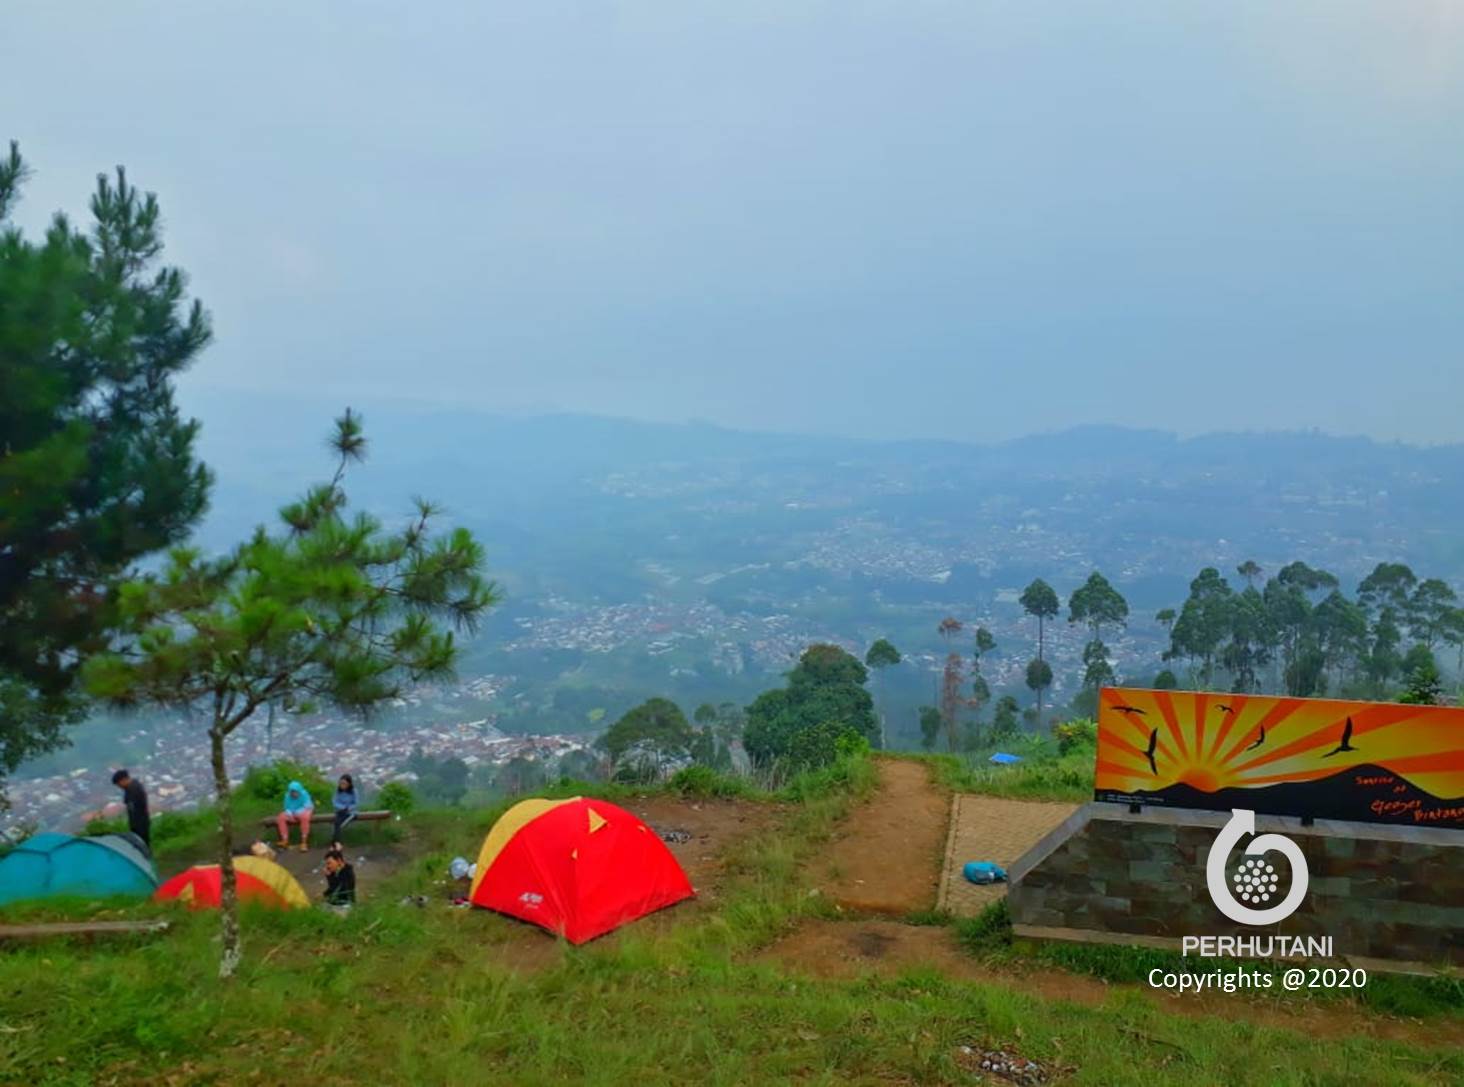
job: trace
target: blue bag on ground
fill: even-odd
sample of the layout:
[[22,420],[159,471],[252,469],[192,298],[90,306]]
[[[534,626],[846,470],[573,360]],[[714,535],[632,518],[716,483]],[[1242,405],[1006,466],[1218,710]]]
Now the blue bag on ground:
[[993,862],[981,861],[973,861],[965,864],[963,868],[964,877],[969,881],[976,884],[987,884],[1006,881],[1007,877],[1005,870]]

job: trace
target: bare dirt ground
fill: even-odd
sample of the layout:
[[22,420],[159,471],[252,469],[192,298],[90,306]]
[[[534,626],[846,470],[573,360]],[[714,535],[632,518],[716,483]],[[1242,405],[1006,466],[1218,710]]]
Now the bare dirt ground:
[[698,903],[715,905],[723,885],[727,861],[734,848],[751,836],[772,828],[780,815],[777,805],[718,799],[696,800],[657,796],[626,801],[620,804],[659,833],[678,830],[691,834],[687,842],[666,842],[697,891]]
[[866,920],[806,920],[795,932],[756,955],[758,961],[778,963],[796,972],[819,978],[850,979],[863,975],[892,976],[921,967],[931,967],[953,979],[974,980],[987,975],[979,969],[979,963],[957,945],[951,930],[945,926],[912,926],[895,921],[870,919]]
[[898,916],[935,907],[950,806],[947,797],[932,781],[924,763],[884,758],[878,762],[880,783],[874,795],[850,814],[838,830],[835,842],[813,863],[813,879],[822,893],[842,908],[854,912]]
[[[410,849],[407,842],[378,843],[374,841],[359,843],[353,841],[346,844],[345,852],[356,873],[358,895],[364,897],[372,895],[376,886],[410,860]],[[317,901],[323,894],[325,887],[324,861],[326,849],[326,837],[312,832],[312,848],[303,854],[293,845],[288,851],[277,849],[275,861],[292,873],[310,898]],[[265,838],[273,846],[274,834]]]

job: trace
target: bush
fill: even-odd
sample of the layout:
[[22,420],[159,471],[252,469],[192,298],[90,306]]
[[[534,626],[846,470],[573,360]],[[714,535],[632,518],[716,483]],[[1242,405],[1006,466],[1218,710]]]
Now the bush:
[[705,797],[715,795],[719,781],[719,775],[709,767],[702,765],[690,765],[676,772],[670,779],[670,787],[684,796],[688,795]]
[[[215,808],[209,804],[194,810],[160,812],[152,816],[150,823],[150,842],[153,853],[172,852],[191,847],[197,843],[215,838],[218,832],[218,823]],[[89,836],[127,833],[129,829],[126,817],[110,819],[93,819],[86,824],[83,834]],[[236,831],[240,823],[240,814],[236,812]]]
[[376,802],[380,807],[399,815],[409,814],[416,807],[416,799],[410,788],[402,782],[392,781],[382,786],[376,797]]
[[864,755],[855,753],[838,757],[832,763],[817,769],[805,769],[795,774],[779,791],[782,798],[797,803],[803,803],[833,794],[865,795],[873,789],[877,777],[873,761]]
[[663,778],[663,766],[659,759],[646,755],[641,751],[631,753],[616,763],[610,780],[617,784],[643,787],[655,784]]
[[813,726],[800,729],[789,737],[785,759],[790,766],[801,769],[816,769],[830,764],[841,757],[869,752],[868,740],[850,726],[833,719]]
[[334,782],[328,782],[318,768],[288,760],[281,759],[268,766],[253,766],[247,771],[240,790],[245,796],[282,804],[285,791],[290,781],[299,781],[311,795],[317,806],[327,806],[330,799],[334,794]]
[[1097,739],[1097,726],[1095,721],[1087,718],[1076,718],[1068,721],[1056,723],[1052,726],[1052,732],[1058,743],[1058,750],[1061,755],[1066,755],[1077,749],[1087,747],[1096,747]]
[[676,772],[669,781],[669,786],[683,796],[703,798],[717,797],[726,798],[746,795],[752,790],[746,780],[720,773],[705,765],[690,765]]

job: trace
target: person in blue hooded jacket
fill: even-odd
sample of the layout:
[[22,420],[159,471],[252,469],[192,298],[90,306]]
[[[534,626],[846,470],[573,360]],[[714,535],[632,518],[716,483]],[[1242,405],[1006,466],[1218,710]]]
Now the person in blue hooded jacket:
[[309,793],[300,782],[293,780],[288,783],[285,793],[283,809],[278,816],[276,822],[279,835],[279,849],[289,849],[289,824],[298,823],[300,827],[300,851],[307,851],[311,818],[313,814],[313,801]]

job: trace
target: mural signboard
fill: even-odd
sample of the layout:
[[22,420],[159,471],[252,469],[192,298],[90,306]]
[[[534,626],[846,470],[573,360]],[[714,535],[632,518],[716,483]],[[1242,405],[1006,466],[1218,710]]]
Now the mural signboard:
[[1099,702],[1095,798],[1099,801],[1219,810],[1245,809],[1268,814],[1464,829],[1464,708],[1355,701],[1113,687],[1102,689]]

